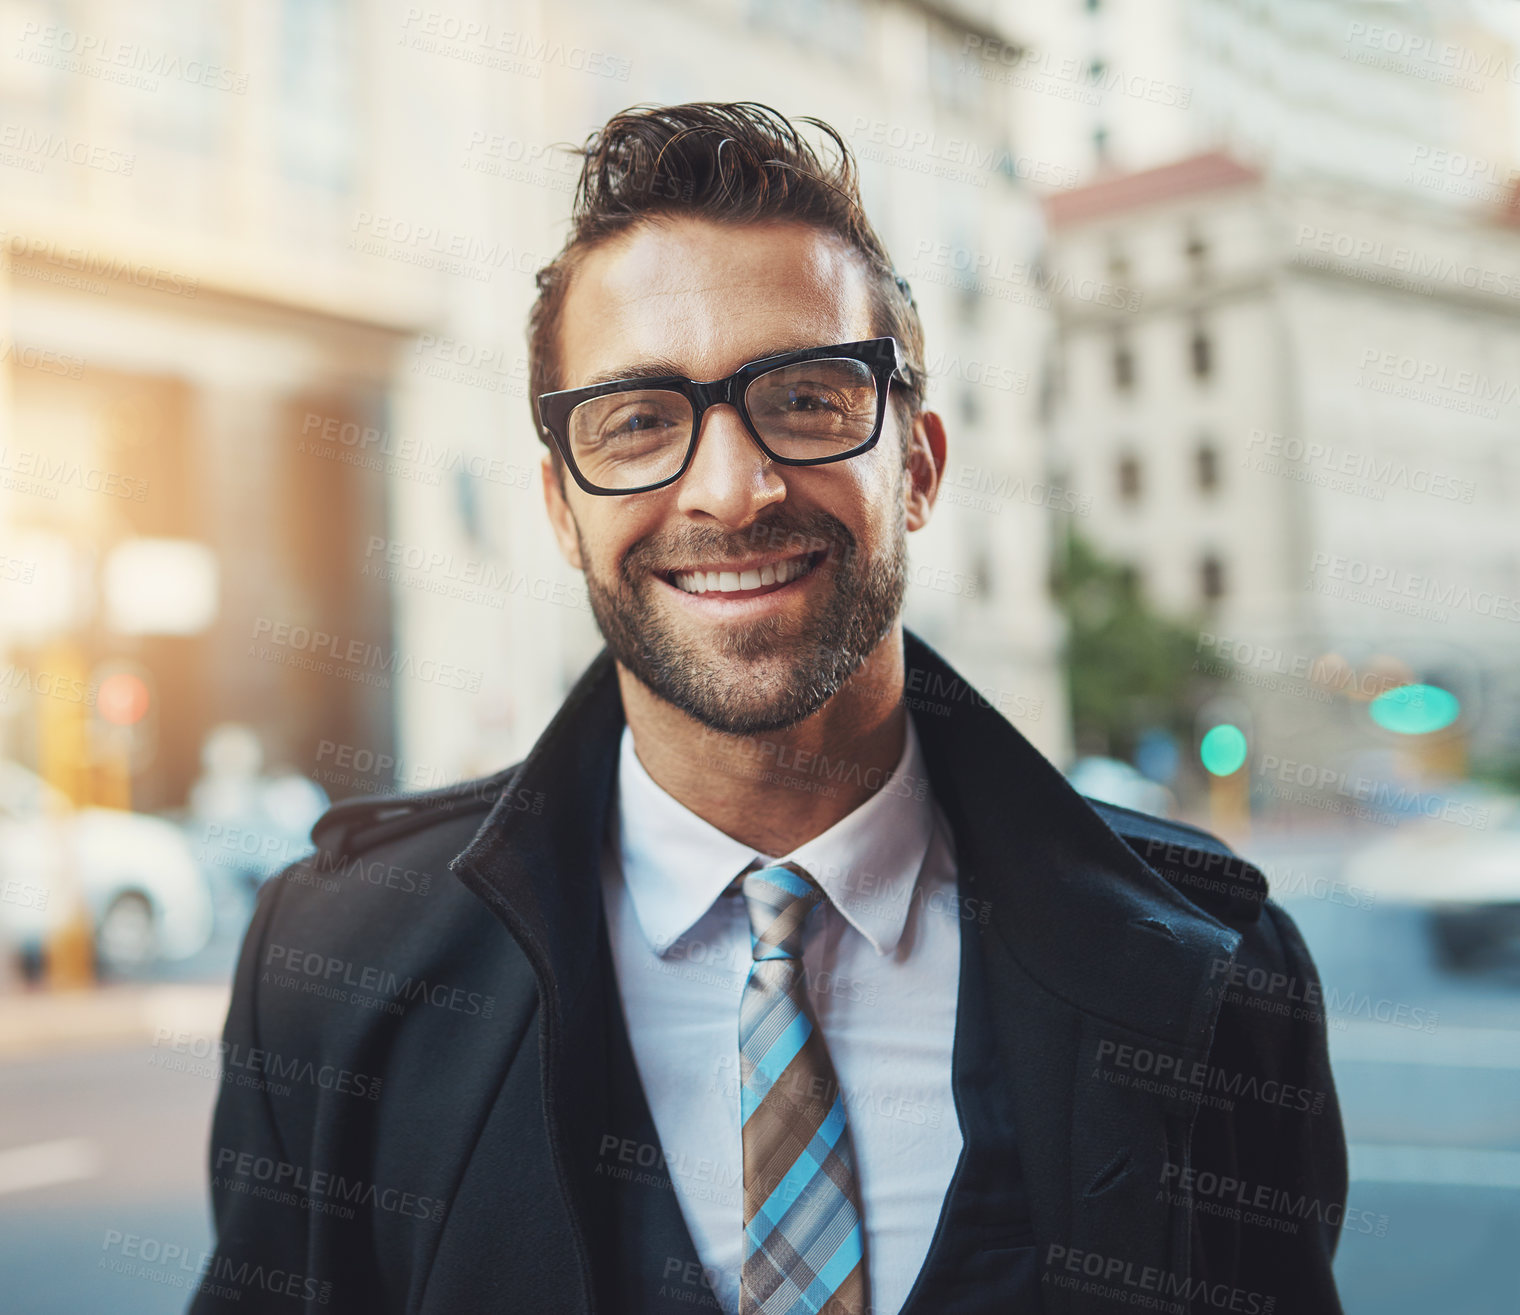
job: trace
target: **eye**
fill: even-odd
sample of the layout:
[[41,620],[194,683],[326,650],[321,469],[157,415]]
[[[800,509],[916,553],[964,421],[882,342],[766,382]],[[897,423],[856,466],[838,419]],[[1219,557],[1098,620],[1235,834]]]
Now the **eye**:
[[784,410],[794,412],[805,412],[822,410],[839,411],[846,409],[846,403],[837,391],[813,384],[800,383],[788,385],[774,400],[773,404]]
[[623,435],[641,434],[651,431],[669,427],[671,423],[669,417],[651,409],[628,408],[610,418],[603,428],[603,435],[608,438]]

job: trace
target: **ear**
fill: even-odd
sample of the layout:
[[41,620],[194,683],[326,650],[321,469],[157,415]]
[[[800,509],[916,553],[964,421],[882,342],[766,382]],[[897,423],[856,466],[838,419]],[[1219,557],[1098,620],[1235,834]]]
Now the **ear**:
[[928,524],[938,493],[946,462],[947,440],[942,418],[935,412],[923,411],[915,418],[909,441],[911,446],[908,456],[906,490],[906,526],[909,531],[916,531]]
[[563,557],[575,569],[584,570],[578,535],[573,514],[568,504],[560,467],[550,455],[544,455],[541,464],[541,477],[546,508],[554,534]]

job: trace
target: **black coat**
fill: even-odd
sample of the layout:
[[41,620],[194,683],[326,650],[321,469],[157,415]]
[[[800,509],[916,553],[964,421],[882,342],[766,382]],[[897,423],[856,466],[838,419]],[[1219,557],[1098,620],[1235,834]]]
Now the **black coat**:
[[[616,1313],[628,1308],[608,1257],[615,1244],[695,1259],[672,1197],[629,1238],[629,1225],[611,1231],[595,1177],[606,1154],[608,967],[598,871],[623,718],[613,666],[604,652],[584,675],[524,762],[492,777],[423,795],[345,802],[314,828],[318,851],[265,886],[244,944],[225,1033],[224,1077],[210,1153],[218,1245],[193,1310],[329,1310],[444,1315],[474,1312]],[[1313,964],[1290,917],[1268,900],[1262,874],[1201,830],[1088,802],[931,649],[907,635],[908,693],[935,794],[955,835],[965,932],[979,935],[1002,1069],[1010,1083],[1046,1310],[1070,1315],[1150,1309],[1320,1315],[1339,1311],[1331,1270],[1347,1188],[1345,1150]]]

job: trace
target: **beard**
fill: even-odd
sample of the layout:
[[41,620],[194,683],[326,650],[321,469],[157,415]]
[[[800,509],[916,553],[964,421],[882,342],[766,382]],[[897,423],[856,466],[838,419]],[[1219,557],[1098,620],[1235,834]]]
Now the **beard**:
[[[856,538],[841,520],[821,510],[798,515],[778,514],[734,535],[694,527],[637,541],[623,557],[614,576],[602,576],[580,540],[589,603],[612,656],[657,695],[713,731],[729,735],[753,735],[786,729],[809,717],[830,700],[887,636],[901,612],[906,588],[906,524],[900,495],[894,500],[899,510],[886,553],[869,559],[859,552]],[[788,551],[830,550],[814,571],[831,569],[832,581],[816,613],[799,619],[766,617],[744,625],[714,627],[711,636],[693,639],[680,634],[669,609],[656,598],[662,586],[653,573],[673,561],[731,560],[749,555],[762,545],[785,545]]]

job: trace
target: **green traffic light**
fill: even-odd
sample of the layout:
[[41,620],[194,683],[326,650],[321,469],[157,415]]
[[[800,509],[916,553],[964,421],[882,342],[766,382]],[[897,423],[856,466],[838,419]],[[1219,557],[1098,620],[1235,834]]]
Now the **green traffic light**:
[[1457,720],[1461,711],[1460,701],[1450,692],[1435,686],[1420,684],[1409,684],[1385,691],[1372,700],[1369,706],[1369,715],[1376,724],[1392,732],[1410,735],[1425,734],[1445,728]]
[[1245,734],[1233,724],[1223,723],[1211,728],[1202,738],[1199,749],[1200,761],[1210,774],[1221,777],[1232,775],[1244,765],[1247,755],[1247,742]]

